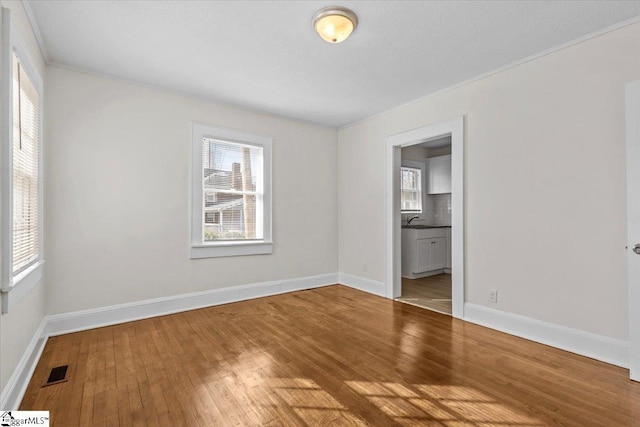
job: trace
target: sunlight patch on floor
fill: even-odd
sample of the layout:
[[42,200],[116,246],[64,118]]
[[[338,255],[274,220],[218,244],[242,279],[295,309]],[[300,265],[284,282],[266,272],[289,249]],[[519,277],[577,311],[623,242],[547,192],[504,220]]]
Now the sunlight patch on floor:
[[368,425],[363,419],[349,411],[347,407],[313,381],[305,378],[271,378],[266,381],[272,391],[293,410],[295,414],[309,426],[327,425],[336,426],[364,426]]
[[491,426],[495,425],[506,426],[545,426],[540,420],[516,411],[475,389],[463,386],[446,386],[419,384],[408,386],[396,383],[379,382],[347,381],[347,385],[357,392],[365,397],[386,415],[403,425],[429,425],[464,426]]

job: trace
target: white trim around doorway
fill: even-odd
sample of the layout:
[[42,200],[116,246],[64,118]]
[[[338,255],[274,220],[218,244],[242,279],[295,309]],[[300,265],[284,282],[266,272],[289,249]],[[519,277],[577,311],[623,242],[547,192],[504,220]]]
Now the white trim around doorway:
[[633,247],[640,242],[640,197],[638,193],[640,177],[639,161],[640,155],[640,80],[626,84],[626,146],[627,180],[627,251],[629,327],[629,359],[630,379],[640,382],[640,310],[640,282],[638,278],[640,271],[640,260],[637,254],[633,252]]
[[452,145],[452,281],[452,317],[463,319],[464,315],[465,278],[464,235],[464,116],[455,118],[393,135],[386,138],[385,156],[385,174],[386,184],[385,211],[385,258],[386,262],[385,285],[385,296],[392,299],[400,296],[401,285],[400,224],[401,220],[400,205],[400,165],[401,161],[400,148],[418,144],[444,136],[451,135]]

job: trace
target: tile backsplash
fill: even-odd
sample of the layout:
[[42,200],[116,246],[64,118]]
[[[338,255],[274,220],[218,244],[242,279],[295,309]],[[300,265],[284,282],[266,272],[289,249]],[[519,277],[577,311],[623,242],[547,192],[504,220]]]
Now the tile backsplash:
[[451,194],[441,194],[433,195],[425,194],[425,207],[423,212],[419,214],[411,213],[410,214],[404,213],[402,215],[402,224],[406,223],[407,219],[417,214],[420,218],[413,221],[414,224],[440,225],[451,226]]
[[446,194],[426,195],[426,208],[424,213],[425,223],[432,225],[451,225],[451,193]]

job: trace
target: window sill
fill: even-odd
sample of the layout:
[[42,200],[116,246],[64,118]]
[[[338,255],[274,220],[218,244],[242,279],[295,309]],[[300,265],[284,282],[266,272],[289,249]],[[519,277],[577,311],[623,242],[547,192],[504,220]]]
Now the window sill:
[[258,241],[256,242],[228,242],[205,245],[192,245],[190,252],[190,259],[212,258],[219,257],[254,255],[271,254],[272,250],[273,242],[269,241]]
[[45,260],[41,260],[24,271],[14,277],[10,285],[5,285],[0,288],[2,295],[2,313],[7,313],[10,307],[16,304],[25,296],[26,296],[33,287],[42,280]]

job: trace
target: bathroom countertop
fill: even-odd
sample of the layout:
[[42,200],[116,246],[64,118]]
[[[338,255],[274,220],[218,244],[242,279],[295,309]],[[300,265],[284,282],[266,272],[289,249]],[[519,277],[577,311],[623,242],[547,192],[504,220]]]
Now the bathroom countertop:
[[415,225],[402,225],[403,230],[404,229],[421,229],[440,228],[451,228],[451,225],[427,225],[417,224]]

